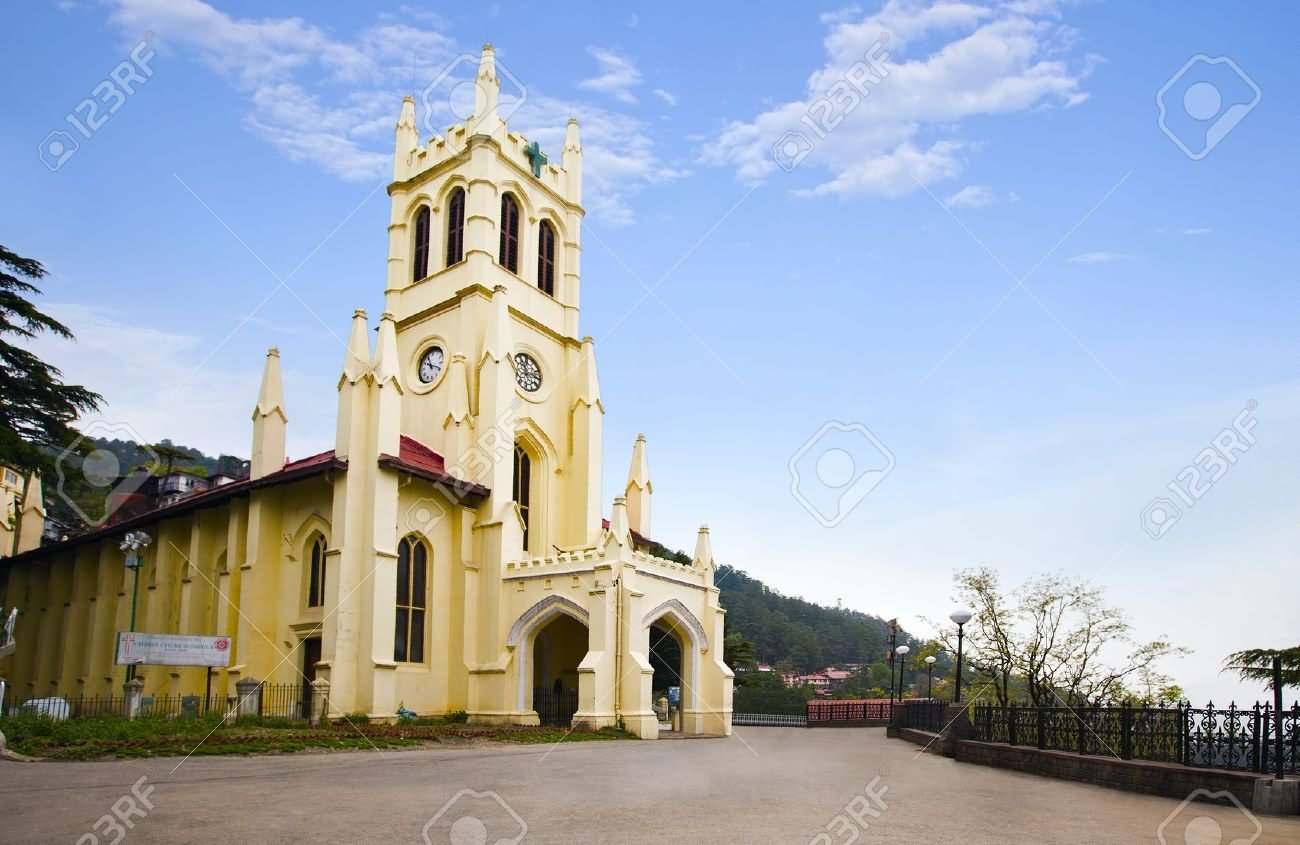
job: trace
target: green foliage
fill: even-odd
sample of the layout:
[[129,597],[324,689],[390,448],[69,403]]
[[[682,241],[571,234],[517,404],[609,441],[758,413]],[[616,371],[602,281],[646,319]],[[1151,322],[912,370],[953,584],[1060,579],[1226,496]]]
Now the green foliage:
[[787,687],[776,672],[750,672],[738,677],[738,683],[733,692],[733,708],[734,712],[799,715],[805,713],[805,704],[814,695],[809,687]]
[[693,563],[693,558],[681,550],[672,550],[655,540],[642,543],[636,543],[637,550],[645,552],[655,557],[666,559],[688,566]]
[[[123,476],[137,469],[159,477],[174,469],[185,471],[204,478],[217,474],[240,475],[243,471],[243,459],[228,455],[213,458],[194,448],[174,444],[169,438],[147,446],[130,440],[99,438],[88,438],[82,441],[83,452],[97,451],[112,455]],[[90,484],[81,470],[82,455],[74,454],[63,458],[55,477],[61,486],[57,496],[53,481],[47,482],[45,489],[45,502],[48,512],[48,521],[59,528],[60,533],[72,536],[88,529],[77,510],[70,506],[67,499],[71,499],[82,513],[97,516],[104,512],[107,489]]]
[[[785,596],[740,570],[725,565],[718,567],[714,580],[720,591],[720,602],[727,611],[726,624],[728,636],[735,634],[753,644],[753,656],[759,663],[776,664],[787,660],[794,670],[805,673],[822,669],[829,665],[878,661],[885,657],[887,635],[886,622],[881,618],[854,610],[826,607],[795,597]],[[904,632],[900,631],[899,644],[915,642]]]
[[466,711],[462,710],[459,710],[448,713],[444,718],[444,722],[456,724],[454,723],[464,724],[468,722],[468,716]]
[[1300,687],[1300,646],[1283,649],[1249,649],[1230,654],[1225,661],[1225,671],[1235,672],[1243,681],[1255,681],[1265,684],[1268,689],[1273,690],[1273,658],[1279,655],[1282,659],[1282,687]]
[[39,261],[22,257],[0,245],[0,398],[0,463],[24,472],[39,471],[48,474],[52,467],[50,452],[58,453],[77,440],[78,434],[70,425],[82,414],[96,410],[102,401],[102,396],[84,387],[62,383],[62,372],[35,355],[6,341],[8,335],[27,342],[44,333],[71,340],[74,335],[65,325],[40,311],[29,298],[42,292],[32,283],[46,276],[46,271]]
[[629,733],[614,727],[600,731],[566,730],[550,728],[466,726],[451,713],[447,718],[428,717],[398,724],[370,724],[360,715],[315,727],[283,719],[242,718],[233,724],[223,723],[222,714],[216,713],[194,718],[145,717],[132,721],[114,715],[60,720],[29,715],[0,718],[0,726],[13,750],[25,755],[60,760],[86,760],[107,757],[135,757],[234,754],[288,753],[310,749],[379,749],[441,742],[445,740],[532,743],[576,742],[627,738]]
[[731,631],[726,634],[724,641],[724,663],[736,672],[746,672],[754,669],[756,665],[754,644],[746,639],[737,632]]

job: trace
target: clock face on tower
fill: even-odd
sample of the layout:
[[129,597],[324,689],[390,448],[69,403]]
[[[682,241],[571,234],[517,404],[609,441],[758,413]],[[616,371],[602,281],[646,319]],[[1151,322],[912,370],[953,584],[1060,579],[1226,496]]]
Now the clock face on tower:
[[444,352],[439,346],[432,346],[421,357],[418,368],[418,376],[422,383],[429,384],[437,380],[444,367]]
[[527,392],[535,392],[541,387],[542,377],[539,365],[535,359],[526,353],[521,352],[514,355],[516,380],[519,386]]

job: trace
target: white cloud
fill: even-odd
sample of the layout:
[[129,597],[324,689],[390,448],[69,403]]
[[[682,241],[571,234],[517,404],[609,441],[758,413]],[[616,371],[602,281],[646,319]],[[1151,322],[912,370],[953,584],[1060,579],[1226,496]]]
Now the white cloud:
[[[300,18],[236,18],[199,0],[113,0],[112,22],[132,39],[147,31],[155,33],[161,50],[193,58],[230,80],[250,104],[243,125],[294,162],[315,166],[340,179],[351,181],[383,180],[391,171],[392,131],[403,94],[420,91],[453,67],[441,86],[449,91],[475,71],[478,53],[460,48],[440,17],[407,6],[378,16],[377,23],[344,40]],[[538,86],[528,83],[528,99],[512,121],[512,126],[558,151],[567,117],[574,114],[582,120],[587,204],[602,224],[630,223],[634,218],[627,199],[645,186],[676,178],[685,171],[660,161],[645,124],[632,117],[588,104],[549,97]],[[640,74],[630,62],[609,50],[591,48],[603,73],[580,85],[627,103],[635,101],[630,89],[640,83]],[[444,126],[462,119],[455,114],[448,95],[428,98],[433,111],[427,125]]]
[[1132,255],[1107,251],[1091,251],[1072,256],[1067,259],[1068,263],[1089,264],[1108,263],[1132,259]]
[[[199,337],[140,325],[126,314],[102,307],[48,302],[44,309],[70,327],[76,336],[75,342],[42,335],[27,345],[36,355],[62,369],[66,382],[86,385],[100,392],[106,401],[101,412],[80,421],[78,427],[113,425],[130,435],[152,442],[165,438],[215,454],[222,452],[248,457],[251,440],[249,413],[256,399],[261,374],[260,361],[249,361],[245,369],[230,369],[230,355],[220,355],[222,362],[206,360],[213,349]],[[283,364],[286,399],[290,414],[288,452],[295,458],[328,449],[331,443],[336,409],[336,394],[330,379],[306,376],[286,359]],[[230,339],[231,349],[241,345],[239,337]]]
[[853,3],[843,8],[823,13],[819,15],[819,20],[826,25],[836,25],[848,22],[858,18],[862,15],[862,8],[858,3]]
[[990,187],[979,185],[970,185],[963,188],[946,199],[946,204],[952,207],[965,207],[978,208],[992,204],[996,200],[996,196]]
[[652,93],[670,107],[675,107],[679,101],[676,95],[662,88],[655,88]]
[[1194,228],[1187,228],[1183,230],[1183,234],[1187,236],[1205,236],[1211,234],[1213,230],[1208,227],[1196,227]]
[[640,72],[630,59],[607,48],[588,47],[588,52],[596,59],[599,67],[599,75],[579,82],[580,87],[610,96],[621,102],[634,104],[638,100],[631,90],[641,84],[642,80]]
[[771,147],[790,132],[799,133],[811,146],[805,165],[830,176],[802,193],[806,195],[867,193],[891,196],[961,174],[964,165],[957,152],[977,146],[959,138],[962,121],[973,116],[1007,114],[1057,105],[1072,106],[1087,98],[1080,87],[1092,64],[1091,57],[1073,64],[1064,57],[1075,37],[1074,31],[1054,21],[1050,10],[988,5],[948,0],[925,6],[909,0],[889,0],[877,14],[861,18],[853,8],[822,16],[830,28],[824,42],[827,60],[809,76],[802,98],[774,106],[748,120],[734,120],[700,150],[703,161],[733,167],[741,180],[759,181],[776,171]]

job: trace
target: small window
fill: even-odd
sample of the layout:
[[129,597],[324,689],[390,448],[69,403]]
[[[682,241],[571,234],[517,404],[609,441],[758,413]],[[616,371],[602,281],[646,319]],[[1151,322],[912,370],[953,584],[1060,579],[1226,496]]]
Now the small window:
[[451,194],[447,205],[448,211],[446,265],[450,266],[459,262],[463,259],[465,192],[462,188],[456,188]]
[[308,567],[308,586],[307,607],[322,607],[325,603],[324,599],[326,579],[325,546],[324,538],[318,535],[312,543],[310,549]]
[[398,552],[397,571],[394,661],[401,663],[422,663],[424,659],[424,638],[427,598],[428,552],[422,540],[414,536],[407,536],[400,541]]
[[531,460],[527,452],[517,443],[514,452],[513,500],[518,504],[524,527],[523,540],[523,547],[525,551],[529,548],[529,540],[531,485]]
[[518,206],[513,196],[505,193],[502,197],[501,209],[499,263],[511,272],[518,273],[518,266],[519,240],[518,236],[519,220]]
[[15,487],[19,485],[19,477],[17,473],[8,469],[4,469],[4,482],[7,484]]
[[554,230],[548,221],[543,220],[539,226],[537,283],[539,288],[548,295],[554,296],[555,256],[555,239]]
[[413,281],[418,281],[428,276],[428,264],[430,229],[430,210],[428,206],[421,206],[416,216],[414,233],[415,241],[413,275]]

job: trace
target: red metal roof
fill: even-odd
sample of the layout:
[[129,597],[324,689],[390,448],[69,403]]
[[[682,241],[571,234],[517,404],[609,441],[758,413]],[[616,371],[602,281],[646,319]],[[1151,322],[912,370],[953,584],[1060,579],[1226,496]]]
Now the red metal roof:
[[411,437],[401,434],[398,455],[380,454],[379,465],[400,470],[436,483],[444,485],[460,495],[470,498],[482,498],[490,495],[490,490],[484,486],[456,478],[447,472],[443,456]]
[[445,461],[443,457],[415,439],[403,434],[400,438],[399,459],[404,463],[420,467],[439,474],[445,474]]

